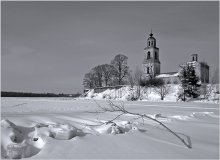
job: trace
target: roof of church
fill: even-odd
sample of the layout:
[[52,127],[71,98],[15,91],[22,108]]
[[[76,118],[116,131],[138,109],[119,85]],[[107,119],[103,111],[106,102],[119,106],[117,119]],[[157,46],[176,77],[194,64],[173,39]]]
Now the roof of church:
[[177,72],[168,72],[166,73],[162,73],[156,76],[158,78],[164,78],[175,77],[179,76],[179,73]]
[[154,37],[149,37],[148,40],[151,39],[156,40]]

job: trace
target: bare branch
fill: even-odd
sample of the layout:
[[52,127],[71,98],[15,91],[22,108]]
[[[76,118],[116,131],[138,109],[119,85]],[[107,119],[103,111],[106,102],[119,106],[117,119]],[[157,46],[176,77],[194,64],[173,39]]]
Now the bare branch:
[[99,107],[105,111],[106,112],[121,112],[121,114],[120,114],[113,119],[107,122],[107,124],[110,123],[114,123],[113,121],[121,116],[126,114],[135,115],[139,117],[140,118],[142,118],[144,124],[144,118],[150,119],[150,120],[154,121],[159,124],[167,130],[181,141],[186,147],[191,148],[192,148],[192,147],[191,143],[187,144],[184,139],[179,136],[178,134],[173,131],[168,127],[164,124],[156,119],[146,115],[146,114],[135,113],[127,111],[124,107],[124,104],[118,105],[114,104],[113,102],[109,101],[108,103],[110,108],[101,107],[98,103],[98,107]]

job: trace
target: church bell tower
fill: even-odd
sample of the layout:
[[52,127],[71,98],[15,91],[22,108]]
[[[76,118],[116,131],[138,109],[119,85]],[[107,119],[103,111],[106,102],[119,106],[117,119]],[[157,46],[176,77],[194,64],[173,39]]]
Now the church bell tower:
[[156,47],[156,40],[153,36],[152,30],[149,36],[150,36],[147,40],[147,47],[144,48],[144,57],[143,66],[143,70],[145,77],[146,78],[150,78],[154,77],[159,74],[160,74],[160,69],[159,52],[159,48]]

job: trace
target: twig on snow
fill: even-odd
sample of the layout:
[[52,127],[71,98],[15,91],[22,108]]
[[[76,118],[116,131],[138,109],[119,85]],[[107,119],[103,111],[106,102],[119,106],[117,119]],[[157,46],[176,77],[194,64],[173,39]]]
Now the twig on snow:
[[114,123],[113,121],[121,116],[126,114],[135,115],[139,117],[140,118],[142,118],[144,124],[144,118],[146,118],[156,122],[166,129],[167,130],[176,137],[188,148],[192,148],[191,142],[189,137],[187,139],[189,143],[188,145],[186,142],[186,141],[164,124],[156,119],[146,115],[146,114],[135,113],[127,111],[124,107],[124,104],[118,105],[114,104],[114,103],[110,101],[108,102],[109,104],[109,108],[104,107],[100,106],[96,101],[96,105],[97,104],[99,108],[101,108],[103,112],[121,112],[121,114],[120,114],[111,120],[105,123],[106,124],[110,123]]

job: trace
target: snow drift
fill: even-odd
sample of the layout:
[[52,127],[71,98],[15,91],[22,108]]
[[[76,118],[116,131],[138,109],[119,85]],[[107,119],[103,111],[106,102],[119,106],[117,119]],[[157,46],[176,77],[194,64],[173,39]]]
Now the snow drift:
[[[98,100],[103,99],[117,100],[130,101],[134,100],[137,96],[137,92],[138,88],[139,87],[135,86],[133,88],[129,86],[127,86],[117,89],[107,89],[104,91],[99,93],[95,93],[93,88],[86,93],[86,98],[89,99],[93,98]],[[140,97],[136,100],[148,101],[152,101],[156,102],[158,101],[162,101],[160,95],[156,92],[154,87],[150,87],[146,88],[145,87],[141,87],[140,90]],[[177,98],[179,97],[178,96],[181,91],[181,86],[178,84],[167,84],[168,89],[169,87],[169,91],[168,93],[165,97],[163,101],[168,102],[176,102],[181,100]],[[198,98],[190,101],[199,102],[206,102],[219,103],[219,93],[218,95],[219,90],[218,85],[213,85],[212,88],[210,95],[205,100],[201,94],[200,98]],[[208,86],[210,88],[211,88],[209,84]]]
[[[135,159],[139,158],[150,159],[195,159],[219,159],[219,107],[217,104],[199,103],[165,102],[131,101],[123,101],[125,108],[130,112],[144,114],[156,119],[165,124],[185,140],[189,139],[193,148],[189,149],[182,144],[180,140],[158,124],[149,119],[142,119],[130,114],[123,115],[112,122],[108,121],[116,117],[120,113],[101,113],[95,112],[98,110],[97,103],[103,107],[109,107],[107,101],[103,100],[86,99],[40,98],[2,98],[1,107],[1,158],[14,159],[24,158],[37,159],[67,159],[80,158],[87,159],[91,158],[96,159],[117,159],[121,158],[126,159]],[[111,100],[114,104],[119,104],[123,102]]]

